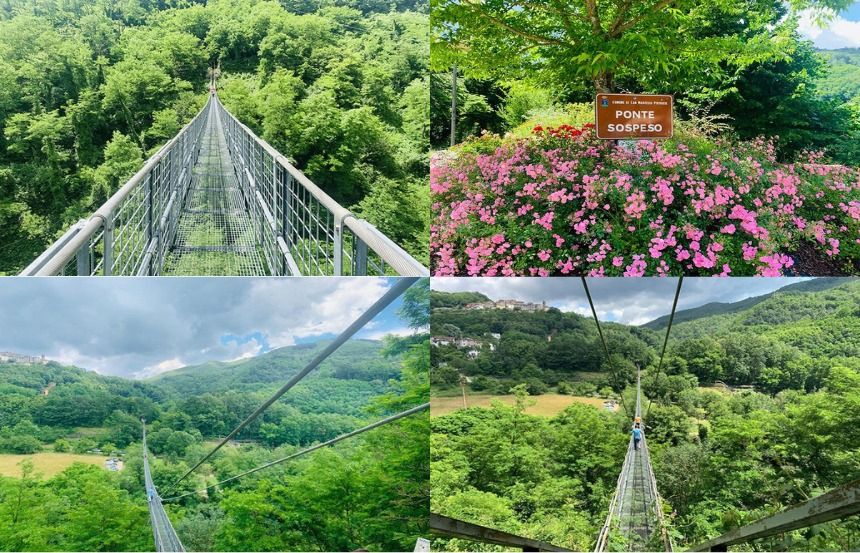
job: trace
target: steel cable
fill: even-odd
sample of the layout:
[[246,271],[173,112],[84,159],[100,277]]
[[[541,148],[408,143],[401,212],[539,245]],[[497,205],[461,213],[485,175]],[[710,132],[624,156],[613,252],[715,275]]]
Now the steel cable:
[[[587,283],[586,278],[582,275],[581,279],[597,328],[600,340],[602,344],[607,362],[611,370],[615,372],[608,348],[596,311]],[[621,402],[625,412],[629,417],[629,412],[625,403],[623,392],[620,395]]]
[[266,463],[257,467],[244,472],[206,487],[176,496],[164,499],[163,501],[172,501],[203,492],[216,487],[270,467],[302,456],[322,448],[333,445],[339,442],[392,422],[428,409],[430,408],[430,403],[428,402],[399,413],[326,441],[304,449],[289,455]]
[[[683,281],[683,274],[678,279],[678,280],[671,311],[663,344],[656,374],[659,375],[662,368],[669,338],[675,314]],[[646,420],[650,410],[652,400],[650,397],[646,413]]]
[[295,375],[226,436],[205,456],[166,489],[170,490],[174,487],[210,458],[224,445],[261,414],[285,393],[317,367],[329,356],[409,288],[418,279],[413,277],[405,277],[397,279],[390,289],[309,362],[304,368]]

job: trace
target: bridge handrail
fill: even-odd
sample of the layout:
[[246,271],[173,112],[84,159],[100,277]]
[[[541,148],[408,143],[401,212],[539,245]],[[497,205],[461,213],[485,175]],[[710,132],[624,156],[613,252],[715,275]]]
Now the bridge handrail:
[[653,505],[654,511],[657,518],[661,535],[661,540],[664,546],[664,550],[669,553],[673,552],[673,546],[665,526],[665,522],[663,514],[662,504],[657,487],[656,479],[650,459],[650,451],[648,450],[647,439],[643,431],[642,442],[642,446],[644,455],[643,458],[647,467],[649,484],[652,496],[654,498]]
[[289,160],[240,121],[220,102],[217,95],[212,95],[219,110],[226,114],[239,129],[248,136],[294,179],[303,187],[324,207],[333,214],[337,224],[347,227],[363,242],[399,274],[403,276],[429,276],[429,270],[402,248],[391,240],[370,223],[356,216],[348,209],[342,206],[293,165]]
[[571,550],[541,541],[523,537],[431,512],[430,517],[430,528],[432,532],[452,537],[511,547],[520,548],[524,551],[537,551],[566,552]]
[[211,103],[211,97],[204,106],[191,121],[182,128],[179,133],[162,146],[154,155],[149,158],[142,168],[138,171],[82,224],[77,224],[77,232],[69,238],[67,233],[47,251],[49,251],[62,241],[62,246],[48,259],[44,259],[42,255],[22,272],[21,276],[52,276],[60,273],[67,264],[76,256],[78,251],[113,217],[114,212],[131,193],[172,149],[178,141],[188,133],[208,110]]
[[690,548],[689,551],[726,551],[728,546],[774,535],[854,515],[860,513],[860,480],[856,480],[769,516],[735,529]]
[[623,496],[623,489],[632,465],[631,462],[634,445],[632,435],[628,442],[628,446],[622,466],[610,504],[607,516],[598,536],[594,551],[597,553],[605,551],[608,544],[608,539],[614,514],[618,511],[620,511],[619,498]]

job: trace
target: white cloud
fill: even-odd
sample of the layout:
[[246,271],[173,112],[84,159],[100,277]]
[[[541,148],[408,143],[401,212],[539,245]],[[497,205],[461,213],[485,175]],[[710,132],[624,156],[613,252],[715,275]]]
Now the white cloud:
[[159,375],[160,374],[181,368],[186,365],[177,357],[175,357],[161,362],[155,365],[147,367],[135,373],[134,378],[143,379]]
[[417,332],[425,331],[428,329],[414,329],[407,327],[396,328],[383,330],[376,330],[372,332],[364,333],[360,337],[364,339],[375,340],[380,340],[387,336],[405,337],[413,335]]
[[[642,324],[669,313],[677,284],[677,280],[673,278],[588,278],[588,284],[599,319],[637,325]],[[542,301],[565,312],[573,312],[591,318],[591,311],[580,279],[567,277],[551,278],[537,278],[533,277],[509,278],[434,278],[431,285],[434,290],[453,292],[466,291],[480,292],[492,299],[514,299],[538,303]],[[686,309],[712,302],[734,302],[748,297],[762,295],[802,279],[788,278],[688,278],[684,279],[678,309]]]
[[808,9],[801,12],[798,19],[798,30],[802,36],[811,39],[818,48],[827,49],[832,49],[848,47],[860,47],[860,22],[848,20],[841,16],[837,15],[819,25],[816,19],[816,10]]
[[[389,289],[392,280],[384,278],[359,277],[350,279],[314,278],[272,278],[250,279],[213,278],[105,279],[7,279],[0,288],[0,349],[35,355],[106,374],[143,377],[212,360],[229,361],[259,355],[265,347],[276,348],[295,344],[299,340],[339,333]],[[397,332],[404,323],[393,314],[393,305],[377,321],[373,331],[380,333]]]

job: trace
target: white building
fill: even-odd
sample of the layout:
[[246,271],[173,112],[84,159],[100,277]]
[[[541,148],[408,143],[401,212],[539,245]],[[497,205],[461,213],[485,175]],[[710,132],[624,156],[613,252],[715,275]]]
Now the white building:
[[47,361],[44,355],[38,357],[20,354],[12,352],[0,352],[0,362],[7,362],[29,364],[46,364]]

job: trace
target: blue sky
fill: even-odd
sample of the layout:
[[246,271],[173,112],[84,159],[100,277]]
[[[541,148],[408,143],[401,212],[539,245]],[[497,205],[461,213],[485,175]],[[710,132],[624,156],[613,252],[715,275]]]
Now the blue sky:
[[[589,278],[588,283],[599,319],[630,324],[642,324],[669,313],[677,284],[677,278]],[[483,293],[492,299],[516,299],[538,303],[544,301],[549,305],[565,311],[592,316],[580,278],[508,278],[439,278],[431,280],[431,287],[435,290],[446,291],[475,291]],[[762,295],[804,279],[790,278],[733,277],[729,278],[684,278],[678,309],[692,308],[711,302],[733,302],[749,297]]]
[[[0,288],[0,350],[36,355],[107,374],[139,378],[211,360],[225,361],[255,356],[280,347],[334,337],[364,311],[390,287],[392,278],[353,278],[247,278],[74,278],[46,279],[6,278]],[[379,339],[387,334],[403,335],[413,332],[396,313],[403,300],[398,299],[356,334],[356,338]]]
[[860,47],[860,2],[856,2],[846,10],[838,14],[827,24],[823,27],[817,25],[811,16],[812,12],[808,10],[800,16],[799,28],[802,35],[812,40],[818,48],[833,49],[847,47]]

